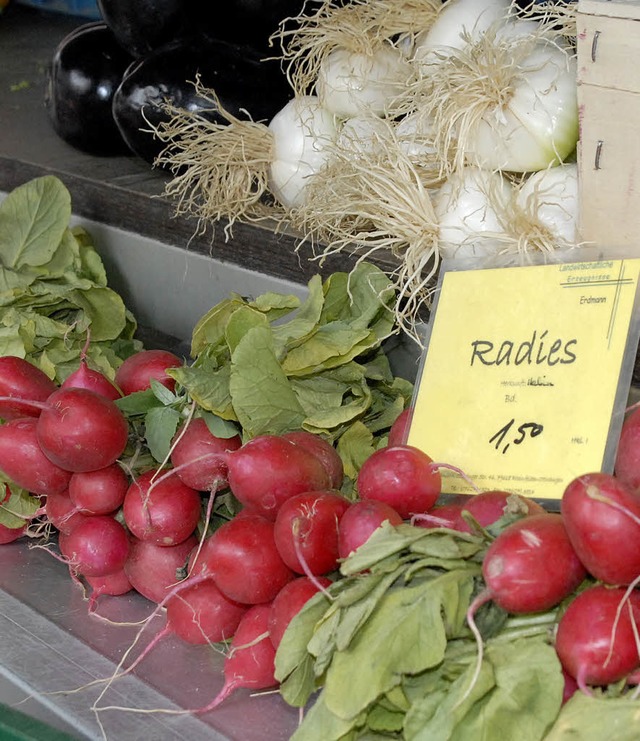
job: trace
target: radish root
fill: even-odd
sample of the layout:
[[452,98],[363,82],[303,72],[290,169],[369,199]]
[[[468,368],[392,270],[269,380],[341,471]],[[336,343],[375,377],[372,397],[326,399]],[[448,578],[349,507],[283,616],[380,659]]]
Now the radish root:
[[472,601],[467,611],[466,617],[467,623],[475,639],[477,646],[477,658],[473,673],[469,685],[454,707],[454,710],[466,701],[477,682],[481,671],[484,654],[484,641],[475,621],[475,615],[480,607],[492,600],[492,593],[490,589],[485,589]]
[[322,592],[329,601],[333,601],[334,597],[330,593],[321,583],[316,576],[311,570],[304,555],[300,542],[300,520],[298,517],[293,524],[293,543],[296,556],[306,576],[319,591]]

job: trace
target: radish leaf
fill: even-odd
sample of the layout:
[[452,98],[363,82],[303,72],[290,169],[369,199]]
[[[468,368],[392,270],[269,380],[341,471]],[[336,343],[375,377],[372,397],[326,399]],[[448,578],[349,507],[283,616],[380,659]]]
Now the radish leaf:
[[145,417],[145,437],[150,452],[156,461],[160,462],[164,461],[169,452],[172,440],[177,430],[181,418],[179,411],[167,406],[157,406],[148,411]]
[[265,327],[253,327],[241,339],[231,357],[231,373],[229,387],[234,409],[246,435],[252,437],[258,434],[277,434],[290,430],[299,429],[302,425],[305,415],[276,357],[270,328]]
[[27,266],[42,266],[52,258],[67,228],[71,215],[71,199],[69,193],[60,180],[53,176],[44,176],[28,182],[14,189],[0,205],[0,261],[7,267],[17,269]]

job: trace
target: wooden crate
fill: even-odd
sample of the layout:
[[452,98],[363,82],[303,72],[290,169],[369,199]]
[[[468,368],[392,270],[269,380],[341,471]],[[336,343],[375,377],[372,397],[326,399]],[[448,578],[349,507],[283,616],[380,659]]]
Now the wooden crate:
[[582,239],[601,247],[637,247],[640,255],[640,93],[640,0],[580,0],[578,7],[577,32],[578,80],[578,99],[580,114],[581,138],[578,156],[581,194],[580,230]]

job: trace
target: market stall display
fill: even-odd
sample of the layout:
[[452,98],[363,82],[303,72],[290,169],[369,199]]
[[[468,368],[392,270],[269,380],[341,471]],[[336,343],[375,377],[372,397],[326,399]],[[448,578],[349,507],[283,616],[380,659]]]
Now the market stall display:
[[[553,79],[562,82],[564,64],[576,81],[569,44],[571,13],[502,18],[505,5],[486,3],[486,25],[470,23],[453,54],[430,48],[426,29],[417,39],[394,14],[398,4],[365,1],[348,4],[320,3],[320,14],[296,18],[304,33],[293,37],[293,105],[297,159],[270,148],[282,133],[280,113],[266,126],[230,115],[222,122],[198,118],[195,137],[179,140],[190,114],[171,103],[172,122],[155,130],[169,144],[162,163],[174,172],[166,193],[203,223],[224,221],[228,240],[238,224],[276,218],[331,255],[355,245],[363,250],[351,270],[311,276],[303,296],[275,291],[229,294],[198,317],[180,354],[151,351],[159,365],[143,370],[150,351],[141,349],[133,314],[118,303],[89,235],[71,226],[63,184],[50,176],[23,185],[0,205],[0,226],[23,213],[44,229],[32,249],[33,228],[6,229],[12,287],[3,300],[12,307],[35,286],[40,297],[53,291],[62,306],[38,301],[21,323],[20,346],[3,353],[0,440],[0,470],[5,489],[0,522],[9,549],[31,542],[71,576],[68,586],[87,621],[99,620],[101,606],[131,597],[144,608],[138,625],[121,625],[118,657],[76,690],[78,699],[88,692],[96,720],[119,711],[193,718],[215,716],[234,702],[261,702],[248,693],[277,692],[277,709],[304,708],[299,725],[293,712],[275,733],[294,738],[453,738],[499,733],[537,741],[601,737],[615,728],[616,739],[634,738],[638,669],[636,566],[639,522],[633,414],[624,426],[615,472],[585,472],[559,494],[560,514],[506,491],[483,491],[451,499],[442,488],[442,470],[465,478],[465,472],[406,443],[413,380],[396,374],[386,351],[399,334],[418,339],[442,257],[513,251],[513,255],[581,247],[576,210],[578,169],[570,160],[577,138],[571,83],[559,82],[569,101],[549,146],[521,165],[507,162],[509,135],[481,152],[488,108],[469,104],[451,116],[455,89],[435,86],[440,73],[516,50],[525,58],[551,48]],[[144,701],[112,706],[109,695],[146,668],[168,643],[186,644],[193,660],[216,653],[218,682],[194,699],[181,695],[178,708],[164,709]],[[321,34],[334,18],[356,13],[375,26],[383,17],[394,31],[374,38],[391,78],[383,102],[367,95],[351,110],[326,111],[327,91],[338,92],[336,106],[352,102],[341,64],[361,65]],[[203,149],[210,137],[222,137],[221,153],[251,129],[260,177],[249,168],[241,180],[252,196],[231,212],[224,199],[206,204],[199,193],[210,164]],[[435,131],[398,94],[398,73],[420,47],[419,63],[433,73],[431,90],[419,73],[413,93],[443,101]],[[432,3],[417,3],[418,14],[436,23],[466,4],[449,0],[436,15]],[[44,214],[54,213],[57,238],[47,242]],[[386,271],[369,260],[382,252],[399,268]],[[313,80],[301,96],[295,64]],[[623,534],[627,554],[602,548]],[[217,113],[221,110],[215,91],[201,89]],[[115,330],[101,320],[115,312],[122,319]],[[303,174],[301,188],[288,191],[293,174]],[[77,301],[99,285],[101,299]],[[128,368],[137,361],[143,372],[131,381]],[[419,128],[395,130],[397,117]],[[57,343],[52,327],[74,341]],[[188,157],[204,155],[189,172]],[[183,201],[185,183],[196,191]],[[547,64],[536,56],[537,73]],[[110,443],[94,446],[100,434]]]

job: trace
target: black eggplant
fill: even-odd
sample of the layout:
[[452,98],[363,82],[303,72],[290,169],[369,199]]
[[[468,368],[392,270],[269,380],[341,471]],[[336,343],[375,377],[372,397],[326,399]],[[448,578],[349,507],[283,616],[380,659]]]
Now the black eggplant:
[[211,104],[197,95],[193,83],[199,74],[203,86],[214,90],[223,108],[238,118],[248,118],[247,113],[255,121],[268,121],[283,107],[293,94],[279,65],[275,60],[265,61],[252,49],[233,45],[219,40],[199,38],[190,40],[174,42],[147,55],[130,66],[114,96],[113,103],[113,115],[123,137],[133,151],[144,160],[153,163],[164,146],[150,131],[149,123],[155,126],[170,119],[163,104],[167,101],[177,107],[195,112],[201,111],[208,119],[220,122],[225,120],[215,111],[210,111]]
[[298,15],[303,10],[304,0],[227,0],[223,3],[204,3],[200,0],[186,0],[186,7],[192,27],[211,37],[239,44],[248,45],[263,52],[269,50],[269,39],[277,30],[280,22],[285,18]]
[[178,39],[185,33],[190,33],[190,19],[185,0],[96,0],[103,19],[109,26],[122,47],[135,57],[140,57],[161,46]]
[[109,28],[102,22],[92,22],[80,26],[70,33],[58,44],[46,73],[45,106],[50,120],[56,133],[69,144],[80,150],[97,155],[131,154],[112,116],[112,100],[126,70],[132,62],[132,57],[120,47]]
[[269,37],[277,30],[279,22],[286,17],[299,14],[302,9],[304,0],[186,0],[97,0],[102,17],[124,48],[135,57],[141,57],[165,44],[198,34],[232,43],[249,46],[264,51],[269,47]]

